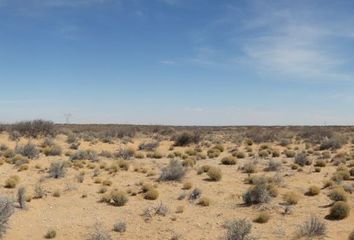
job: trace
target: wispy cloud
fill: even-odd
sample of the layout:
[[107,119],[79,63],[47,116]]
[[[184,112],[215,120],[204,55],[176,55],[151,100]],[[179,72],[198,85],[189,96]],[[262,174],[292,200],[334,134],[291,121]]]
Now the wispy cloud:
[[161,59],[160,64],[169,65],[173,65],[177,63],[175,60],[162,60]]
[[[198,51],[193,58],[193,63],[202,65],[207,64],[233,66],[243,64],[262,74],[270,74],[274,77],[281,79],[290,79],[335,80],[354,81],[354,72],[350,66],[352,60],[348,52],[342,50],[340,42],[353,40],[354,17],[349,16],[326,19],[327,15],[320,7],[312,5],[306,0],[297,5],[286,0],[284,5],[282,1],[275,1],[271,4],[255,0],[247,1],[246,7],[241,9],[236,5],[226,5],[220,18],[212,20],[208,26],[197,34],[196,43]],[[224,45],[228,50],[223,49],[219,52],[217,46],[211,42]],[[199,45],[210,45],[206,50]],[[223,33],[223,39],[218,36]]]

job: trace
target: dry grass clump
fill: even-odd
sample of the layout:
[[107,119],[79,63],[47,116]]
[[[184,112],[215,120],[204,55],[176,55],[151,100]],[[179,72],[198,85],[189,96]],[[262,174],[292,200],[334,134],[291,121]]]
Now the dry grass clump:
[[301,238],[305,237],[309,239],[312,239],[316,237],[322,237],[326,235],[327,229],[327,228],[324,222],[321,221],[318,217],[314,216],[311,217],[305,222],[301,225],[300,224],[297,228],[296,236],[299,238]]
[[220,181],[222,177],[222,173],[220,168],[214,167],[210,167],[207,173],[207,176],[208,174],[210,180],[213,181]]
[[182,187],[182,189],[187,190],[191,189],[193,185],[192,183],[188,181],[189,182],[185,182]]
[[284,194],[283,198],[286,203],[286,204],[291,205],[296,205],[300,199],[300,195],[297,193],[293,191],[289,191],[291,192],[288,192]]
[[216,158],[220,156],[221,152],[219,149],[216,148],[212,148],[207,151],[207,156],[210,158]]
[[7,188],[15,188],[19,182],[20,180],[20,178],[16,175],[12,176],[10,176],[5,182],[4,187]]
[[185,168],[183,166],[178,160],[172,159],[167,166],[162,169],[161,174],[159,180],[164,181],[177,181],[181,180],[184,176],[186,172]]
[[51,145],[53,146],[49,146],[44,149],[43,152],[46,156],[60,156],[62,153],[62,148],[60,146],[56,145]]
[[319,194],[320,192],[320,188],[316,186],[310,186],[307,192],[306,191],[306,195],[310,196],[314,196]]
[[253,161],[249,161],[245,163],[242,167],[243,172],[248,173],[253,173],[257,172],[257,166],[255,162]]
[[278,171],[281,167],[282,164],[281,163],[279,160],[272,159],[268,162],[268,166],[266,168],[267,171]]
[[270,214],[266,212],[263,212],[259,213],[255,219],[253,221],[257,223],[266,223],[268,222],[270,218]]
[[128,202],[128,198],[125,192],[117,190],[113,190],[107,195],[103,196],[103,197],[101,200],[110,204],[114,206],[123,206]]
[[331,200],[335,202],[340,201],[347,201],[347,194],[344,190],[343,187],[337,187],[333,189],[329,192],[328,196]]
[[198,204],[198,205],[203,206],[209,206],[210,204],[210,199],[206,197],[203,197],[199,199]]
[[292,158],[295,157],[296,154],[295,151],[294,151],[287,149],[284,151],[284,155],[288,158]]
[[342,201],[337,201],[330,209],[329,216],[327,216],[331,219],[336,220],[341,220],[349,216],[350,212],[350,207],[347,203]]
[[49,229],[45,235],[43,236],[47,239],[52,239],[56,237],[56,231],[53,229]]
[[144,195],[144,199],[151,200],[156,200],[159,196],[159,192],[154,188],[150,188],[150,189],[146,191]]
[[231,156],[227,156],[229,157],[225,157],[221,159],[221,163],[224,165],[235,165],[237,161],[235,157]]

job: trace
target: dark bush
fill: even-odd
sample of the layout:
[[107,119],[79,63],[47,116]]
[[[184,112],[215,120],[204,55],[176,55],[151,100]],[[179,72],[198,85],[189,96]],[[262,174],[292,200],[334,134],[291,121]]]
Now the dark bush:
[[36,146],[36,145],[29,142],[25,145],[24,146],[18,145],[15,148],[15,152],[18,154],[22,154],[20,155],[30,158],[28,159],[33,159],[38,157],[39,153],[39,151]]
[[190,132],[184,132],[178,135],[173,138],[174,142],[174,146],[186,146],[193,143],[198,144],[201,139],[200,133],[196,131],[192,133]]
[[35,138],[41,136],[47,136],[54,135],[55,133],[55,127],[54,123],[50,121],[40,120],[34,120],[32,121],[24,121],[16,123],[11,126],[12,131],[16,131],[20,133],[23,136],[29,137],[33,137]]
[[272,198],[272,197],[268,189],[267,184],[258,184],[254,186],[251,186],[243,195],[243,201],[246,202],[244,203],[249,205],[254,204],[265,203],[269,202]]
[[300,153],[296,155],[294,161],[297,164],[301,166],[310,165],[311,163],[311,162],[305,153]]

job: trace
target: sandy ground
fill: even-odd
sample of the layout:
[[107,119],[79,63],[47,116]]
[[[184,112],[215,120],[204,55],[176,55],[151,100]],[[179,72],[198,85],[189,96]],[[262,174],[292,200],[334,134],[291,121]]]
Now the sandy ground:
[[[14,240],[43,239],[48,229],[55,229],[57,233],[56,239],[86,239],[89,233],[93,231],[94,225],[99,224],[110,233],[113,239],[157,239],[166,240],[177,234],[183,239],[221,239],[225,236],[226,230],[223,226],[227,221],[237,218],[246,218],[251,221],[261,210],[267,210],[271,215],[270,222],[263,224],[252,223],[252,234],[259,239],[288,239],[293,237],[297,226],[313,215],[320,217],[326,223],[328,230],[327,239],[347,239],[349,234],[354,228],[354,206],[353,195],[349,196],[348,202],[351,206],[352,212],[348,218],[338,221],[324,219],[330,209],[325,206],[332,202],[327,198],[328,189],[323,189],[319,195],[311,197],[304,195],[309,186],[314,185],[322,187],[324,180],[329,178],[335,170],[334,166],[324,167],[320,173],[315,173],[311,171],[313,167],[304,167],[304,171],[299,172],[290,168],[292,160],[288,158],[278,173],[272,172],[264,172],[262,169],[266,161],[259,163],[257,175],[270,175],[279,174],[283,176],[285,185],[279,189],[279,195],[269,203],[261,206],[243,206],[242,195],[249,186],[242,181],[248,176],[238,168],[249,159],[239,159],[236,165],[228,166],[220,164],[220,158],[225,155],[229,155],[225,151],[222,156],[215,159],[199,160],[195,167],[189,169],[182,182],[156,182],[161,168],[169,162],[168,158],[157,159],[132,159],[130,169],[126,171],[121,170],[112,176],[102,169],[99,177],[103,180],[109,179],[113,183],[108,189],[118,188],[125,191],[140,192],[140,182],[149,182],[157,185],[157,189],[160,194],[158,200],[145,200],[141,194],[130,196],[126,205],[121,207],[112,206],[99,201],[102,195],[97,192],[102,185],[94,183],[93,170],[86,167],[78,170],[70,167],[65,177],[60,179],[49,178],[45,170],[53,160],[69,158],[63,155],[58,157],[45,157],[42,153],[38,159],[31,160],[28,170],[19,172],[12,164],[4,163],[0,168],[0,183],[3,184],[10,175],[17,175],[21,178],[18,186],[26,186],[28,194],[32,194],[34,186],[39,180],[47,192],[47,196],[41,199],[35,199],[27,203],[27,210],[16,209],[9,222],[9,228],[3,239],[8,240]],[[182,190],[182,184],[189,180],[193,185],[192,189],[198,186],[202,191],[202,195],[211,199],[211,206],[203,207],[187,200],[178,200],[179,196],[184,192],[188,194],[192,190]],[[282,194],[291,190],[295,190],[301,194],[300,202],[293,207],[293,212],[290,216],[282,214],[284,210]],[[198,175],[197,168],[205,164],[218,166],[222,171],[223,176],[221,181],[215,182],[208,181],[206,174]],[[165,216],[153,216],[151,220],[147,221],[141,216],[145,209],[152,206],[156,206],[161,203],[168,207],[169,213]],[[113,144],[99,143],[92,145],[86,142],[81,142],[80,149],[92,149],[98,152],[102,150],[116,151],[123,144],[117,142]],[[121,220],[128,225],[125,233],[117,233],[112,230],[114,224]],[[0,187],[0,194],[16,198],[16,190]],[[16,143],[9,141],[6,134],[1,134],[0,139],[0,144],[4,143],[12,149]],[[166,154],[172,142],[166,141],[159,146],[159,152]],[[156,173],[153,177],[144,173],[134,171],[134,167],[140,167]],[[65,136],[60,135],[56,138],[56,142],[66,149]],[[85,178],[83,183],[79,183],[75,177],[80,171],[85,171]],[[100,161],[110,163],[117,160],[100,157]],[[184,213],[175,213],[178,206],[184,206]],[[134,139],[134,143],[129,145],[136,147],[143,139]],[[51,196],[56,189],[62,193],[60,197]],[[35,165],[41,165],[43,170],[36,169]],[[82,198],[82,194],[87,194],[87,198]],[[32,142],[40,144],[41,140]],[[231,143],[224,145],[231,147]],[[26,139],[21,141],[26,144]]]

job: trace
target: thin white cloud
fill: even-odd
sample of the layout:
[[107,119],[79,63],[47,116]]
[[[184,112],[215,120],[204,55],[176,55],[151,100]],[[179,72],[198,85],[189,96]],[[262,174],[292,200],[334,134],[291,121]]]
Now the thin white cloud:
[[177,63],[176,61],[172,60],[162,60],[161,59],[160,64],[169,65],[173,65]]

